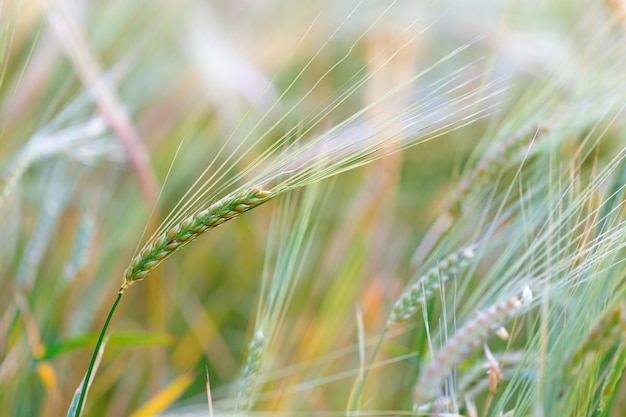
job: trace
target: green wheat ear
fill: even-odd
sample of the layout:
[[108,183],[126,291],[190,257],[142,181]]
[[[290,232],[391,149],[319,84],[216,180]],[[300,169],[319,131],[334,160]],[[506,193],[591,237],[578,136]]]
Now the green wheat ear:
[[208,208],[196,212],[177,223],[169,229],[147,243],[126,269],[124,276],[124,281],[121,291],[137,281],[144,279],[150,272],[171,255],[197,238],[201,235],[233,218],[266,202],[273,198],[276,194],[258,187],[252,187],[245,190],[227,196],[213,204]]

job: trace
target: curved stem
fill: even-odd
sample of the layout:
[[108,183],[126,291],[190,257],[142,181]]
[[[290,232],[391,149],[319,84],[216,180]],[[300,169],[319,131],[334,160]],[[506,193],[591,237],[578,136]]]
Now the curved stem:
[[99,350],[112,317],[123,294],[122,288],[120,289],[114,302],[109,312],[105,322],[102,328],[95,346],[88,369],[84,379],[79,399],[75,413],[75,417],[80,417],[87,390],[90,384],[90,380]]

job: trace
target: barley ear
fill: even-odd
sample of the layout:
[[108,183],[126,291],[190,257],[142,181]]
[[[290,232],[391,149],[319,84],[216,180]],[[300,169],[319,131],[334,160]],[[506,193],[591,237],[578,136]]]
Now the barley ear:
[[416,404],[433,396],[443,379],[477,347],[485,340],[490,333],[499,327],[506,321],[520,313],[532,301],[532,293],[527,286],[521,296],[515,296],[492,306],[486,311],[481,313],[475,318],[469,321],[461,328],[455,334],[441,351],[435,354],[431,362],[423,371],[414,390],[414,400]]
[[520,150],[529,146],[533,140],[541,137],[547,133],[548,129],[546,125],[541,124],[532,126],[532,128],[524,128],[510,136],[482,159],[478,164],[474,170],[464,177],[459,186],[452,196],[448,204],[448,211],[452,216],[456,217],[464,211],[466,200],[483,187],[491,183],[493,179],[497,177],[511,160],[518,154]]
[[262,331],[258,330],[250,343],[248,357],[244,368],[241,385],[237,396],[236,411],[249,411],[255,402],[256,388],[256,384],[262,362],[262,359],[265,347],[265,337]]
[[406,320],[418,311],[418,308],[431,297],[434,292],[440,289],[441,285],[454,278],[460,272],[461,268],[465,267],[474,256],[475,246],[471,246],[460,250],[447,257],[436,266],[432,268],[424,275],[419,278],[415,283],[405,290],[395,303],[387,323],[388,326]]
[[180,221],[164,232],[148,241],[139,253],[131,262],[125,272],[122,291],[135,282],[144,279],[156,267],[171,255],[197,238],[204,233],[268,201],[276,195],[260,187],[251,187],[239,192],[233,193],[214,203],[210,207],[196,212]]

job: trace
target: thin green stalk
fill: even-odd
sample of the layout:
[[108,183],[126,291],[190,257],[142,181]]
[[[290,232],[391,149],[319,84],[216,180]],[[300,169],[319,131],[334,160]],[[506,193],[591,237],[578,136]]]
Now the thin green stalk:
[[105,322],[102,328],[95,346],[89,366],[83,382],[79,400],[77,406],[75,413],[75,417],[80,417],[84,400],[88,389],[89,383],[99,350],[104,338],[105,334],[114,312],[123,294],[122,288],[117,292],[117,296],[109,312]]
[[356,413],[361,394],[365,380],[367,377],[377,355],[383,342],[386,335],[390,328],[390,324],[387,324],[383,330],[375,346],[371,356],[368,364],[365,368],[364,372],[358,379],[353,389],[353,392],[351,396],[348,415],[353,417]]

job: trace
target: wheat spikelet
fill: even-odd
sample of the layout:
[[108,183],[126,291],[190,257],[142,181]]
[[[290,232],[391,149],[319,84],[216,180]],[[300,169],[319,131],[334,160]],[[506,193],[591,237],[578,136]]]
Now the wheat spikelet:
[[196,212],[179,222],[147,243],[126,269],[124,281],[120,291],[122,291],[136,281],[144,279],[153,269],[172,254],[206,232],[245,212],[266,202],[276,195],[259,187],[251,187],[242,191],[231,194],[216,202],[207,208]]
[[474,256],[475,247],[471,246],[460,250],[452,254],[432,268],[415,283],[408,288],[403,293],[395,303],[388,321],[388,325],[390,325],[406,320],[416,313],[420,305],[427,301],[433,293],[439,289],[441,285],[454,277]]
[[422,372],[414,391],[414,399],[416,404],[427,398],[431,397],[443,379],[454,367],[460,363],[495,329],[501,326],[504,322],[518,314],[533,298],[530,290],[527,286],[521,297],[516,296],[494,305],[474,319],[468,322],[451,338],[443,349],[435,355],[429,366]]

